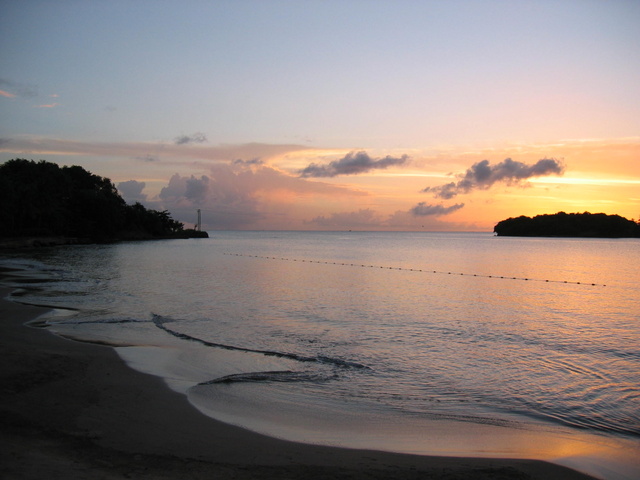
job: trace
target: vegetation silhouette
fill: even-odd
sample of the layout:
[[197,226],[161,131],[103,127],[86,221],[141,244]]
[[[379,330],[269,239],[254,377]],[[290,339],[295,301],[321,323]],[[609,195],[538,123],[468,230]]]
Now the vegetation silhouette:
[[593,214],[588,212],[580,213],[571,213],[559,212],[551,215],[538,215],[534,217],[521,216],[504,220],[495,225],[494,232],[499,236],[536,236],[559,237],[584,237],[617,238],[640,237],[640,224],[617,215],[609,215],[602,213]]
[[42,160],[38,162],[22,159],[12,159],[0,165],[0,238],[47,237],[64,237],[71,243],[103,243],[124,240],[135,240],[169,238],[207,237],[207,233],[184,229],[183,224],[173,219],[168,212],[148,209],[139,203],[127,205],[110,179],[93,174],[79,166],[61,166]]

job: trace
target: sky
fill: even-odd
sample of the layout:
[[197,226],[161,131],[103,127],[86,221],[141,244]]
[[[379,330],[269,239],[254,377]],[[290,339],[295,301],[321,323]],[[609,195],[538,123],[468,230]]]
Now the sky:
[[640,2],[633,0],[303,0],[109,0],[0,0],[0,163],[17,157],[81,166],[95,174],[110,178],[129,203],[138,201],[150,208],[169,211],[176,219],[192,227],[201,208],[204,229],[295,230],[488,231],[503,218],[563,212],[604,212],[638,220],[640,209]]

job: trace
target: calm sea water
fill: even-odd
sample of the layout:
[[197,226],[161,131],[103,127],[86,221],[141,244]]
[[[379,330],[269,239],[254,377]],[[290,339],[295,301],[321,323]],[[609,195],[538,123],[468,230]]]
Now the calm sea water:
[[132,367],[161,376],[207,415],[271,435],[310,442],[430,454],[530,457],[557,461],[608,478],[633,478],[640,470],[633,459],[640,449],[640,242],[636,239],[567,239],[495,237],[489,234],[333,232],[213,232],[209,240],[185,240],[58,248],[36,251],[28,257],[6,254],[1,262],[40,270],[43,282],[29,283],[20,300],[58,307],[46,320],[52,330],[75,339],[112,344]]

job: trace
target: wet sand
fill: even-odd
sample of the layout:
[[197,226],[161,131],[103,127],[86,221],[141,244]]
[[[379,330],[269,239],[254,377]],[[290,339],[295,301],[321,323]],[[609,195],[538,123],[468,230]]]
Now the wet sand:
[[184,396],[170,390],[161,379],[128,368],[111,347],[81,343],[59,337],[43,329],[24,325],[46,311],[42,308],[23,305],[5,299],[11,289],[0,287],[0,425],[0,477],[10,479],[62,478],[67,479],[179,479],[250,479],[390,479],[582,479],[593,478],[564,467],[537,460],[470,458],[420,456],[300,444],[271,438],[213,420],[197,411]]

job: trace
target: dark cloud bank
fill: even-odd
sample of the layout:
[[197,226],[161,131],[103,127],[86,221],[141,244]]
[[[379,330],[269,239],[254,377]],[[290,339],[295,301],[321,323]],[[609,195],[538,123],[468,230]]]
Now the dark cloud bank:
[[336,161],[331,162],[327,165],[320,165],[313,163],[299,171],[300,177],[334,177],[340,175],[354,175],[364,173],[377,169],[385,169],[391,166],[400,165],[404,164],[409,158],[407,155],[396,157],[387,156],[383,158],[376,159],[371,157],[364,151],[358,152],[351,152],[341,159]]

